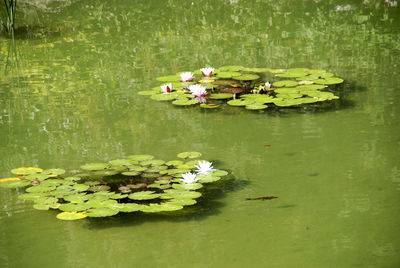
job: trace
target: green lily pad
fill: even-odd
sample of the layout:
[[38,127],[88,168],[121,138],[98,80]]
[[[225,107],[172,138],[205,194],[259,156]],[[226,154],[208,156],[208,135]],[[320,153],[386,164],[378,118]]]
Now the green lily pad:
[[344,80],[340,78],[334,77],[327,77],[324,79],[320,79],[313,81],[317,84],[331,85],[335,84],[339,84],[344,82]]
[[34,209],[41,210],[49,210],[50,208],[50,206],[46,204],[34,204],[33,207]]
[[18,199],[23,200],[36,200],[42,198],[44,198],[48,195],[45,193],[40,192],[38,193],[25,193],[18,196]]
[[172,93],[165,94],[161,93],[162,94],[155,94],[151,95],[151,97],[150,98],[154,100],[161,101],[168,101],[173,100],[177,98],[177,95],[176,95]]
[[208,109],[212,109],[220,107],[220,105],[214,104],[209,104],[204,103],[200,104],[200,107],[203,108]]
[[179,160],[171,160],[173,161],[169,161],[165,163],[166,165],[171,166],[178,166],[183,164],[183,161]]
[[309,90],[318,90],[323,89],[327,86],[321,85],[301,85],[296,87],[296,89],[303,91],[306,90],[306,91]]
[[243,71],[248,72],[261,73],[265,73],[270,72],[270,69],[268,68],[244,68]]
[[202,154],[199,152],[181,152],[183,153],[179,153],[177,156],[177,157],[185,159],[188,158],[197,158],[201,156]]
[[140,161],[149,160],[154,158],[154,156],[150,155],[148,155],[144,154],[146,155],[132,155],[128,156],[128,158],[136,161]]
[[153,178],[156,178],[160,176],[159,173],[151,173],[145,172],[146,173],[142,173],[140,176],[144,178],[151,178],[149,179]]
[[148,200],[155,199],[161,196],[159,195],[161,194],[157,194],[153,191],[140,191],[142,192],[137,192],[133,193],[128,196],[130,199],[137,200]]
[[234,94],[226,93],[214,93],[209,96],[210,99],[218,99],[216,100],[225,99],[230,99],[234,97]]
[[13,188],[24,187],[30,185],[30,182],[26,180],[22,180],[18,181],[17,180],[13,181],[8,181],[0,183],[0,187],[5,188]]
[[227,171],[223,170],[217,170],[211,173],[213,176],[225,176],[229,174]]
[[57,215],[56,217],[61,220],[76,220],[80,219],[85,218],[87,217],[86,213],[78,212],[62,212],[58,214]]
[[268,108],[268,106],[264,104],[258,104],[254,103],[256,104],[250,104],[245,106],[246,109],[253,110],[260,110]]
[[141,160],[140,165],[145,166],[151,165],[153,166],[157,166],[162,165],[166,162],[164,160],[152,159],[153,160],[148,160],[142,161]]
[[239,76],[242,74],[239,72],[231,71],[228,71],[224,72],[219,72],[219,73],[215,75],[223,79],[228,79],[233,77],[234,76]]
[[76,212],[84,211],[90,208],[91,208],[90,204],[84,203],[78,203],[76,204],[72,203],[68,203],[66,204],[61,204],[59,208],[61,211]]
[[92,174],[96,176],[112,176],[118,174],[119,172],[115,170],[100,170],[98,171],[93,171],[93,173]]
[[86,214],[89,217],[104,217],[113,216],[117,214],[118,214],[119,211],[115,209],[104,207],[102,208],[96,208],[88,210]]
[[321,77],[318,75],[314,75],[310,74],[310,75],[303,76],[301,77],[297,77],[296,80],[299,81],[311,81],[319,79]]
[[128,196],[127,194],[123,194],[117,193],[110,196],[111,199],[122,199],[128,197]]
[[182,106],[188,106],[193,105],[199,103],[199,101],[195,99],[181,98],[183,99],[178,99],[173,101],[172,103],[175,105]]
[[183,206],[187,206],[196,204],[197,202],[196,200],[187,198],[177,199],[179,198],[173,198],[168,200],[167,204]]
[[151,204],[147,206],[146,206],[140,211],[145,212],[155,212],[170,211],[174,211],[179,210],[183,208],[183,206],[172,204],[162,203],[164,204]]
[[250,99],[244,99],[240,98],[242,99],[238,99],[230,100],[228,101],[227,104],[233,106],[244,106],[249,105],[253,103],[254,103],[254,101]]
[[76,184],[72,186],[72,190],[73,189],[77,191],[81,192],[85,191],[89,189],[89,186],[85,184]]
[[222,178],[217,175],[212,174],[209,174],[205,175],[198,175],[199,180],[200,178],[199,182],[204,183],[209,183],[217,181],[221,179]]
[[246,81],[256,80],[260,78],[261,77],[255,74],[243,74],[238,76],[235,76],[231,77],[235,80]]
[[81,203],[89,199],[90,196],[89,196],[85,194],[74,194],[72,195],[65,196],[62,198],[66,201],[68,201],[72,203]]
[[307,72],[297,71],[293,71],[291,72],[287,72],[279,74],[276,75],[276,76],[284,78],[294,78],[303,77],[307,75],[308,74]]
[[112,165],[119,166],[129,166],[133,164],[133,162],[137,162],[130,159],[118,159],[114,160],[108,162]]
[[201,188],[204,186],[200,183],[181,183],[179,184],[172,184],[172,188],[176,189],[185,190],[196,190]]
[[65,173],[65,170],[63,169],[47,169],[43,171],[42,174],[45,174],[49,176],[50,177],[55,177],[61,175]]
[[136,176],[140,174],[140,172],[134,171],[127,171],[129,172],[125,172],[121,173],[122,175],[127,176]]
[[48,192],[53,190],[57,187],[55,186],[45,186],[39,185],[37,186],[33,186],[26,189],[26,192],[32,193],[43,192]]
[[42,181],[48,178],[49,176],[46,174],[38,173],[35,173],[27,175],[24,179],[28,180],[33,181],[37,180]]
[[123,206],[119,208],[119,211],[122,212],[132,212],[139,211],[145,208],[145,205],[143,205],[132,203],[126,203],[124,204],[120,204],[123,205]]
[[87,190],[90,191],[98,192],[103,191],[107,191],[111,189],[109,186],[105,185],[95,185],[97,186],[92,186]]
[[300,91],[296,88],[288,88],[282,87],[284,88],[278,88],[275,90],[273,91],[277,93],[289,94],[293,93],[297,93]]
[[275,87],[293,87],[298,85],[298,82],[290,80],[286,80],[282,81],[274,82],[273,85]]
[[91,171],[95,171],[107,169],[110,167],[110,164],[106,163],[89,163],[80,167],[81,169]]
[[133,166],[129,166],[129,170],[132,171],[140,172],[148,170],[147,169],[147,167],[141,166],[131,165]]
[[172,197],[173,198],[187,198],[194,199],[200,197],[202,194],[200,192],[174,189],[168,189],[164,190],[165,194],[162,195],[167,195]]
[[66,177],[65,180],[68,181],[73,181],[73,182],[81,180],[81,178],[80,177],[76,177],[70,176],[72,177]]

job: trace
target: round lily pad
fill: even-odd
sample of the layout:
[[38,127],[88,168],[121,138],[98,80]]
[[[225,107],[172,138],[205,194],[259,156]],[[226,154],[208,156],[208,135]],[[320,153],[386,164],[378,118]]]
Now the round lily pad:
[[178,99],[173,101],[172,103],[175,105],[182,106],[188,106],[193,105],[199,103],[199,101],[195,99],[191,99],[183,98],[182,99]]
[[34,173],[39,173],[43,171],[42,169],[35,167],[21,167],[19,168],[13,169],[12,168],[11,173],[18,175],[26,175]]
[[187,206],[196,204],[198,202],[194,199],[184,198],[178,199],[180,198],[173,198],[168,200],[167,204],[178,205],[183,206]]
[[235,106],[244,106],[252,104],[255,101],[248,99],[233,99],[235,100],[231,100],[227,102],[228,105]]
[[119,211],[115,209],[104,207],[102,208],[96,208],[88,210],[86,214],[89,217],[104,217],[113,216],[117,214],[118,214]]
[[181,152],[183,153],[179,153],[177,156],[177,157],[185,159],[186,158],[196,158],[201,156],[202,154],[199,152]]
[[205,175],[198,175],[199,180],[200,178],[199,182],[204,183],[209,183],[217,181],[221,179],[222,178],[218,176],[213,174],[209,174]]
[[143,191],[139,192],[133,193],[128,196],[130,199],[137,200],[149,200],[154,199],[160,197],[160,194],[157,194],[153,191]]
[[244,68],[243,66],[231,65],[229,66],[223,66],[219,68],[220,73],[221,72],[230,71],[235,71],[235,72],[243,70]]
[[247,81],[256,80],[260,78],[261,77],[255,74],[243,74],[238,76],[235,76],[231,77],[235,80]]
[[231,71],[227,71],[225,72],[219,72],[216,76],[224,79],[228,79],[233,77],[234,76],[239,76],[242,74],[239,72]]
[[24,187],[30,185],[30,182],[26,180],[22,180],[18,181],[15,180],[11,181],[10,180],[2,183],[0,183],[0,187],[5,188],[13,188]]
[[141,160],[140,165],[145,166],[151,165],[154,166],[158,166],[164,164],[165,162],[164,160],[152,159],[153,160],[148,160],[142,161]]
[[302,91],[307,90],[318,90],[323,89],[327,86],[321,85],[315,85],[311,84],[313,85],[300,85],[295,88]]
[[154,158],[154,156],[150,155],[148,155],[144,154],[146,155],[132,155],[128,156],[128,158],[136,161],[140,161],[149,160]]
[[110,166],[110,164],[106,163],[89,163],[82,166],[81,165],[81,169],[85,170],[94,171],[108,169]]
[[170,204],[162,203],[164,204],[151,204],[147,206],[146,206],[140,211],[147,212],[155,212],[170,211],[174,211],[179,210],[183,208],[184,207],[180,205]]
[[91,208],[90,204],[84,203],[79,203],[75,204],[71,203],[66,203],[68,204],[61,204],[59,208],[62,211],[70,211],[68,212],[76,211],[74,212],[84,211],[90,208]]
[[234,94],[226,93],[216,93],[212,94],[208,97],[211,99],[230,99],[234,97]]
[[343,83],[344,80],[340,78],[334,77],[327,77],[323,79],[318,79],[314,81],[317,84],[321,84],[330,85]]
[[86,213],[78,212],[62,212],[58,214],[57,215],[56,217],[61,220],[76,220],[81,219],[87,217]]
[[69,195],[62,198],[66,201],[68,201],[72,203],[81,203],[89,199],[90,196],[83,194],[75,194],[73,195]]
[[49,176],[46,174],[38,173],[35,173],[27,175],[24,179],[32,181],[37,180],[42,181],[48,178]]
[[109,186],[105,185],[95,185],[97,186],[92,186],[87,190],[90,191],[98,192],[101,191],[107,191],[111,189]]
[[33,186],[26,189],[26,192],[33,192],[31,193],[38,192],[48,192],[53,190],[57,187],[55,186],[45,186],[39,185],[37,186]]
[[65,173],[65,170],[63,169],[47,169],[43,171],[42,170],[42,174],[45,174],[49,176],[50,177],[55,177],[61,175]]
[[200,192],[174,189],[168,189],[164,190],[165,194],[163,195],[167,195],[173,198],[188,198],[192,199],[197,198],[201,196],[201,194]]
[[6,178],[0,179],[0,183],[3,183],[9,181],[18,181],[22,180],[18,177],[9,177],[11,178]]
[[245,106],[246,109],[253,110],[260,110],[268,108],[268,106],[264,104],[258,104],[254,103],[256,104],[250,104]]
[[50,208],[51,207],[47,204],[34,204],[33,207],[34,209],[41,210],[49,210]]
[[200,104],[200,106],[201,108],[212,109],[220,107],[220,105],[216,104],[209,104],[204,103]]
[[108,162],[112,165],[119,166],[127,166],[132,165],[134,161],[130,159],[117,159],[115,160],[110,161]]
[[274,82],[273,85],[275,87],[293,87],[299,84],[298,83],[298,82],[290,80],[286,80],[282,81]]
[[181,183],[179,184],[172,184],[172,188],[176,189],[185,190],[196,190],[201,188],[204,186],[200,183]]
[[72,190],[73,189],[77,191],[81,192],[85,191],[89,189],[89,186],[85,184],[76,184],[72,186]]
[[166,165],[171,166],[178,166],[184,163],[182,162],[184,161],[178,160],[171,160],[173,161],[169,161],[165,163]]
[[167,94],[162,94],[163,93],[159,94],[155,94],[151,95],[151,97],[150,98],[154,100],[161,101],[168,101],[173,100],[177,98],[177,95],[171,93]]
[[130,171],[126,172],[122,172],[121,174],[125,176],[136,176],[140,174],[140,172],[134,171]]
[[122,205],[119,209],[120,212],[132,212],[139,211],[145,208],[145,205],[143,205],[132,203],[126,203],[124,204],[120,204]]

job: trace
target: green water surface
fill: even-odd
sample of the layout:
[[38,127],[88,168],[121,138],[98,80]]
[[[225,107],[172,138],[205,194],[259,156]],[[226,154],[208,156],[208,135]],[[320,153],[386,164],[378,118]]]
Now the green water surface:
[[[9,177],[11,168],[23,166],[74,169],[88,162],[101,162],[136,154],[150,153],[161,159],[175,159],[178,152],[199,151],[218,168],[229,170],[232,174],[216,187],[211,186],[199,203],[180,212],[160,215],[133,213],[107,218],[66,222],[55,219],[56,211],[36,211],[30,202],[16,199],[23,189],[0,189],[0,268],[95,267],[302,267],[308,268],[335,267],[390,268],[400,267],[400,24],[400,5],[378,0],[361,1],[221,0],[145,0],[87,0],[83,1],[39,1],[34,5],[21,3],[14,39],[4,34],[0,38],[0,177]],[[338,102],[323,109],[273,109],[260,113],[225,105],[217,110],[207,111],[197,107],[183,108],[152,100],[136,93],[157,86],[156,77],[211,66],[218,67],[224,65],[240,65],[251,67],[291,68],[300,67],[325,69],[345,79]],[[269,201],[247,201],[246,197],[279,196]]]

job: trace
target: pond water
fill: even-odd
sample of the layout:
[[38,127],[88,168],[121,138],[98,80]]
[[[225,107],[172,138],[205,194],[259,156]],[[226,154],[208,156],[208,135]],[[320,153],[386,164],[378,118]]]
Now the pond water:
[[[175,159],[177,152],[199,151],[218,168],[231,171],[231,175],[217,188],[211,188],[198,204],[175,214],[162,215],[134,213],[101,219],[86,219],[68,222],[55,219],[56,211],[40,211],[32,209],[32,202],[16,199],[23,189],[0,189],[0,267],[168,267],[400,267],[400,207],[400,87],[400,5],[392,1],[262,1],[150,0],[144,1],[89,0],[85,1],[39,1],[36,6],[23,8],[17,19],[19,26],[13,40],[4,35],[0,39],[0,69],[0,176],[10,177],[9,169],[23,166],[74,169],[88,162],[102,162],[135,154],[150,153],[161,159]],[[291,68],[300,67],[325,69],[345,79],[340,101],[322,110],[294,109],[251,111],[226,105],[211,111],[195,107],[183,108],[138,95],[138,91],[150,89],[158,85],[156,77],[208,66],[239,65],[250,67]],[[277,199],[262,201],[245,198],[275,195]]]

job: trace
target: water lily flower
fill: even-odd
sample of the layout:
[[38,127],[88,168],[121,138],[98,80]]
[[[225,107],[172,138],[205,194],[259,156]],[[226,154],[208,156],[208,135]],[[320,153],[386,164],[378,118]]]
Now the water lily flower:
[[207,93],[206,88],[198,84],[194,85],[189,85],[188,88],[189,89],[191,94],[196,96],[197,97],[203,97],[207,95]]
[[188,172],[183,174],[182,173],[182,177],[181,181],[185,183],[193,183],[199,180],[199,178],[196,178],[196,174],[194,173]]
[[162,90],[163,93],[166,94],[172,92],[172,83],[168,83],[170,84],[165,84],[160,86]]
[[207,98],[203,96],[201,96],[193,98],[199,101],[199,103],[205,103],[207,99]]
[[193,74],[190,72],[185,72],[180,74],[181,80],[183,82],[189,82],[193,80],[194,78],[194,74]]
[[202,72],[203,76],[207,77],[211,77],[214,71],[214,68],[209,67],[207,68],[201,68],[200,71]]
[[216,171],[212,166],[212,162],[204,161],[200,161],[197,163],[199,164],[194,166],[198,169],[195,171],[199,174],[207,174]]
[[270,89],[271,87],[271,85],[269,81],[268,80],[265,84],[266,89]]

